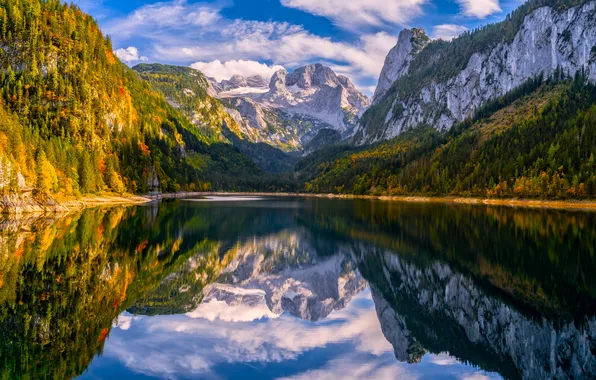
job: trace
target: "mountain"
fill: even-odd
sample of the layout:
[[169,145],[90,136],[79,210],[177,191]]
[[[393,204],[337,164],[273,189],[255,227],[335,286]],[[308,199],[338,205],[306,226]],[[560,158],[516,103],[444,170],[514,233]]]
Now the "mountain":
[[[214,252],[205,259],[205,252],[199,253],[171,275],[164,279],[158,289],[129,310],[133,313],[153,315],[157,313],[186,313],[198,317],[208,317],[218,314],[223,309],[229,310],[228,314],[234,314],[234,310],[250,311],[251,318],[270,317],[275,318],[285,311],[301,319],[316,321],[326,318],[333,310],[343,309],[366,285],[348,256],[338,253],[323,256],[312,243],[312,236],[303,230],[285,230],[279,232],[239,242],[226,251],[218,252],[213,247],[221,248],[221,244],[206,246]],[[207,285],[203,274],[206,263],[216,263],[210,273],[212,280]]]
[[537,320],[494,296],[478,285],[474,278],[457,272],[446,264],[422,266],[387,251],[363,255],[361,268],[370,280],[373,299],[383,334],[394,348],[396,358],[402,362],[419,363],[427,352],[438,354],[448,351],[450,355],[473,363],[486,371],[497,372],[506,378],[541,379],[552,378],[571,379],[590,378],[596,375],[595,358],[591,350],[596,337],[596,318],[587,316],[583,326],[579,327],[573,321],[557,322],[544,319]]
[[213,78],[209,78],[210,81],[213,88],[217,93],[238,90],[237,93],[241,93],[242,90],[249,91],[256,88],[267,88],[269,81],[268,79],[257,75],[255,76],[245,77],[238,75],[234,75],[231,79],[222,81],[218,83]]
[[139,64],[132,68],[158,91],[162,93],[170,104],[184,115],[207,136],[214,141],[226,141],[222,133],[222,125],[224,124],[238,136],[242,136],[242,132],[238,128],[238,126],[225,110],[220,101],[210,96],[209,91],[210,85],[207,78],[200,72],[191,68],[159,64]]
[[572,80],[560,73],[564,79],[550,78],[545,84],[540,77],[480,108],[474,117],[456,125],[448,132],[438,131],[429,126],[419,127],[403,133],[396,138],[369,146],[356,146],[342,145],[322,150],[302,159],[296,166],[296,172],[306,191],[318,193],[337,193],[404,196],[413,195],[453,196],[491,198],[513,198],[582,199],[596,197],[596,86],[586,82],[585,76],[578,75]]
[[[488,26],[449,42],[432,41],[416,54],[417,49],[425,40],[420,34],[406,31],[400,35],[399,46],[390,53],[372,106],[364,114],[352,144],[345,143],[322,149],[302,159],[296,166],[296,173],[305,191],[317,193],[339,193],[401,196],[418,195],[502,198],[583,199],[596,197],[595,157],[596,129],[595,117],[596,33],[596,1],[576,5],[580,2],[531,1],[515,11],[502,23]],[[394,77],[398,78],[385,93],[386,83]],[[396,64],[401,56],[403,65]]]
[[[155,190],[164,191],[255,188],[263,181],[262,172],[249,158],[230,145],[218,143],[202,128],[198,128],[133,71],[121,63],[113,54],[110,39],[103,36],[96,22],[75,6],[58,0],[0,1],[0,114],[6,122],[0,123],[3,188],[15,193],[32,189],[38,194],[53,195],[75,195],[102,191],[144,193]],[[217,110],[207,109],[200,116],[208,123],[226,116]]]
[[332,69],[320,64],[299,67],[291,74],[282,69],[274,74],[268,85],[260,77],[244,78],[236,76],[230,80],[218,83],[211,81],[213,94],[220,98],[243,131],[255,142],[265,142],[286,151],[300,151],[323,129],[335,130],[346,136],[351,134],[360,117],[370,103],[367,97],[359,92],[348,78],[334,73]]
[[[203,222],[179,209],[171,208],[167,211],[154,205],[140,208],[122,207],[86,209],[84,213],[77,212],[52,216],[48,218],[36,216],[3,219],[0,231],[0,251],[2,255],[2,286],[0,290],[0,334],[3,340],[0,358],[0,372],[3,378],[12,379],[30,378],[35,379],[73,379],[84,373],[94,357],[102,353],[107,338],[119,314],[144,299],[145,295],[160,287],[161,280],[168,277],[196,255],[194,272],[202,275],[201,280],[195,280],[194,286],[212,282],[221,263],[214,243],[193,234],[195,227]],[[172,295],[169,293],[155,302],[156,308],[171,306]],[[59,288],[55,296],[48,296],[48,289]]]
[[487,102],[515,89],[531,78],[542,74],[546,79],[559,68],[571,76],[584,69],[589,80],[596,81],[596,25],[594,21],[596,3],[592,1],[533,0],[524,4],[510,15],[503,22],[486,26],[448,42],[440,40],[430,41],[418,30],[405,31],[401,33],[398,43],[387,58],[375,97],[375,103],[363,117],[354,140],[362,144],[388,139],[396,136],[407,130],[423,124],[439,130],[446,130],[472,116],[477,109]]
[[373,103],[374,104],[381,100],[396,80],[408,74],[408,70],[411,63],[425,46],[430,42],[430,38],[425,33],[423,29],[403,29],[399,36],[397,45],[391,50],[386,58],[382,71],[379,78],[377,87],[374,94]]

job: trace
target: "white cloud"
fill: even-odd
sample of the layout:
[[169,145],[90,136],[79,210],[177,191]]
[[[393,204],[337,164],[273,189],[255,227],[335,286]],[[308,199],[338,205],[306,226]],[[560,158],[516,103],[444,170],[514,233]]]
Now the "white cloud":
[[452,357],[447,353],[441,353],[439,354],[431,357],[430,361],[434,364],[436,365],[443,366],[450,366],[459,364],[456,359]]
[[352,30],[365,26],[402,25],[406,25],[414,18],[422,14],[422,6],[427,0],[327,0],[323,1],[319,0],[281,0],[282,5],[302,10],[318,16],[322,16],[328,18],[341,27]]
[[170,2],[161,2],[140,7],[123,19],[115,19],[106,24],[106,31],[120,39],[138,35],[145,37],[156,37],[160,34],[166,31],[173,31],[195,27],[205,27],[216,23],[220,18],[219,9],[209,6],[198,4],[188,4],[186,0],[177,0]]
[[312,379],[327,380],[343,379],[347,380],[354,379],[402,379],[407,380],[416,379],[419,377],[409,372],[405,366],[397,365],[394,363],[385,363],[379,360],[375,360],[363,361],[354,355],[348,355],[332,360],[321,369],[311,370],[305,372],[294,376],[283,378],[280,380],[308,380]]
[[433,26],[433,38],[438,39],[442,39],[446,41],[449,41],[459,36],[463,33],[469,30],[467,27],[459,25],[451,24],[444,24],[440,25]]
[[[208,306],[197,314],[158,316],[133,316],[134,328],[130,328],[130,314],[126,313],[118,321],[119,329],[113,329],[103,351],[102,357],[95,360],[117,360],[132,371],[160,378],[198,377],[216,379],[221,377],[216,371],[228,365],[260,363],[257,367],[267,368],[268,363],[280,363],[299,360],[304,353],[319,351],[326,359],[315,368],[306,367],[303,372],[294,375],[289,379],[355,379],[362,378],[381,379],[400,378],[409,379],[423,376],[429,365],[449,366],[449,373],[467,380],[480,380],[499,377],[459,363],[447,354],[434,355],[427,354],[428,362],[417,365],[397,362],[392,346],[383,334],[370,291],[366,290],[355,297],[344,309],[332,312],[325,320],[314,322],[300,320],[285,313],[276,318],[266,318],[251,322],[252,317],[242,316],[233,317],[236,306],[220,304]],[[92,365],[88,373],[93,376]]]
[[261,302],[255,305],[251,304],[240,303],[235,305],[229,305],[224,301],[219,301],[215,299],[208,302],[202,303],[194,310],[186,314],[191,319],[202,318],[211,321],[219,320],[231,322],[250,322],[266,318],[273,319],[280,317],[271,311],[267,306],[264,295]]
[[482,373],[478,372],[477,373],[471,374],[465,374],[460,377],[461,380],[490,380],[490,377]]
[[139,56],[139,52],[137,48],[133,46],[131,46],[125,49],[121,48],[122,49],[118,49],[114,52],[117,57],[121,60],[127,63],[131,63],[139,61],[147,61],[148,59],[147,57],[143,56]]
[[[297,359],[305,352],[316,349],[324,349],[330,345],[351,343],[350,359],[341,358],[342,351],[334,351],[341,356],[327,368],[329,373],[344,371],[339,366],[352,362],[353,373],[372,374],[397,374],[396,369],[389,369],[390,366],[400,368],[401,364],[395,362],[393,348],[383,335],[369,291],[357,295],[347,308],[332,313],[326,320],[317,322],[306,322],[285,314],[276,318],[267,318],[254,322],[241,322],[240,320],[253,320],[247,315],[229,318],[237,308],[223,303],[184,315],[146,317],[142,316],[134,317],[135,329],[126,330],[118,329],[112,330],[108,344],[104,348],[104,356],[116,359],[133,371],[154,376],[172,378],[191,375],[198,377],[207,377],[213,367],[226,363],[273,363]],[[124,317],[121,322],[126,326],[128,318]],[[231,310],[225,311],[226,306]]]
[[131,326],[133,318],[133,316],[127,313],[123,313],[118,316],[118,317],[114,323],[113,322],[113,327],[116,327],[121,329],[122,330],[128,330]]
[[207,76],[214,78],[218,81],[226,80],[235,75],[239,75],[247,77],[257,75],[266,78],[271,78],[275,72],[285,67],[278,65],[271,65],[271,66],[256,61],[240,60],[231,60],[222,63],[220,60],[215,60],[208,62],[195,62],[189,66],[200,71]]
[[496,13],[503,11],[500,6],[499,0],[456,0],[460,5],[462,9],[462,13],[467,16],[479,18],[485,18],[490,15]]
[[[263,25],[259,28],[251,28],[252,32],[246,34],[242,37],[218,43],[197,41],[198,45],[190,46],[175,46],[155,45],[156,53],[160,56],[167,57],[171,60],[187,61],[199,60],[198,64],[193,65],[194,68],[203,69],[209,76],[205,67],[213,69],[215,73],[221,73],[222,77],[240,68],[233,62],[240,60],[249,60],[270,61],[274,63],[274,67],[278,65],[289,67],[302,65],[307,63],[320,62],[344,68],[342,73],[358,83],[360,79],[377,78],[381,70],[388,51],[395,45],[396,39],[386,33],[380,33],[362,36],[358,42],[352,44],[340,42],[314,35],[301,29],[288,28],[282,33],[277,32],[275,25]],[[253,63],[248,66],[247,71],[260,70],[268,73],[269,69],[263,66],[258,66]],[[232,64],[217,63],[219,59],[231,60]]]
[[148,321],[153,332],[159,332],[166,335],[180,333],[203,336],[205,340],[212,340],[211,349],[221,354],[224,353],[228,360],[249,362],[262,360],[273,361],[294,358],[308,350],[346,341],[353,340],[358,351],[377,355],[393,351],[391,345],[384,337],[374,308],[369,309],[343,310],[331,314],[325,321],[317,323],[305,323],[291,316],[283,315],[278,318],[266,319],[264,323],[255,324],[235,323],[219,319],[213,320],[189,318],[179,319],[174,322],[169,319],[159,318]]

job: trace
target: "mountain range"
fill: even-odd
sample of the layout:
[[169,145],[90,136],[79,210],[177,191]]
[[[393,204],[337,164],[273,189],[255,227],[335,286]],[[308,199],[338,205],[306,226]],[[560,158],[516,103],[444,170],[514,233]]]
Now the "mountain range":
[[[192,68],[158,64],[141,64],[131,69],[119,62],[107,37],[103,36],[95,21],[75,7],[56,1],[26,0],[13,5],[1,4],[0,73],[2,132],[6,138],[0,154],[0,186],[19,197],[40,196],[76,196],[103,191],[138,193],[187,190],[278,191],[328,192],[374,195],[451,195],[486,197],[591,198],[596,196],[596,135],[594,117],[594,83],[596,79],[596,1],[528,0],[502,22],[481,27],[448,41],[430,39],[422,29],[403,29],[385,60],[373,98],[369,99],[346,77],[319,63],[296,68],[293,72],[277,71],[271,78],[235,76],[219,82]],[[18,203],[20,199],[4,200],[4,205]],[[40,25],[56,25],[51,32]]]
[[336,74],[331,68],[318,64],[298,68],[290,74],[284,70],[277,71],[269,80],[258,77],[243,78],[237,75],[228,81],[216,82],[211,80],[212,94],[222,100],[230,114],[242,128],[246,135],[256,142],[265,142],[286,151],[301,151],[323,129],[332,130],[345,137],[351,135],[361,116],[369,105],[369,99],[357,90],[347,77]]
[[536,198],[596,198],[594,95],[596,72],[596,1],[531,0],[526,2],[500,23],[492,24],[467,32],[451,41],[431,40],[419,29],[401,31],[396,47],[387,56],[371,106],[363,115],[352,138],[339,146],[325,148],[301,160],[296,167],[296,173],[307,192],[346,193],[364,195],[416,195]]

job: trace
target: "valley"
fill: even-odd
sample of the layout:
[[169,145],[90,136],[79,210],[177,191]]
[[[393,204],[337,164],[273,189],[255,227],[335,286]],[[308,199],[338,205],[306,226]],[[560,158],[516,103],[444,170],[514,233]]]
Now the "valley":
[[[463,33],[450,41],[429,38],[423,29],[404,29],[386,58],[374,95],[370,98],[359,91],[349,78],[318,62],[290,70],[277,70],[271,77],[238,75],[219,81],[187,66],[141,63],[129,69],[112,54],[111,40],[103,35],[94,20],[73,6],[54,1],[23,0],[15,4],[2,2],[2,51],[0,55],[1,118],[0,185],[4,191],[3,208],[9,210],[29,204],[82,196],[192,192],[279,192],[399,197],[444,197],[488,199],[584,200],[596,198],[596,88],[594,84],[596,72],[596,1],[529,0],[503,21]],[[52,25],[52,33],[42,25]]]

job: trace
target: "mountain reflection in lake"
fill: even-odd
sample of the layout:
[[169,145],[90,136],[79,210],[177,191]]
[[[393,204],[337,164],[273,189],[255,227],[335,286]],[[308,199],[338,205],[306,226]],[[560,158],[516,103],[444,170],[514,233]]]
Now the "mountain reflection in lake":
[[595,378],[596,370],[596,213],[551,211],[310,198],[241,198],[220,200],[214,197],[205,202],[170,201],[150,206],[95,209],[55,219],[7,219],[0,223],[0,360],[3,378],[208,378],[300,379],[337,378],[379,379],[408,378],[482,379],[489,378]]

